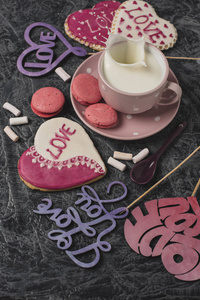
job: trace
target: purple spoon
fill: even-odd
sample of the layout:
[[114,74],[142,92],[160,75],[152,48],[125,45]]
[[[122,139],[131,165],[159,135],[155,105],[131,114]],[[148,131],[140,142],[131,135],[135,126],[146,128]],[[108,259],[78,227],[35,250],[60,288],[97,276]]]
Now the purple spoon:
[[158,160],[163,153],[167,148],[180,133],[184,130],[187,125],[187,122],[183,122],[178,125],[159,149],[152,155],[148,158],[138,163],[131,169],[130,176],[132,180],[133,181],[138,184],[145,184],[149,182],[153,177],[154,176]]

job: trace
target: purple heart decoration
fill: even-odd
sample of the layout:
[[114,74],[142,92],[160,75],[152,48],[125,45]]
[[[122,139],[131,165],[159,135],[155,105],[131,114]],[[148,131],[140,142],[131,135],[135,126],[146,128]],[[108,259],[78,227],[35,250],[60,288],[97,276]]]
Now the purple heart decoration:
[[[31,46],[23,51],[19,57],[17,61],[17,66],[20,72],[26,75],[32,77],[41,76],[49,72],[55,68],[65,57],[72,53],[78,56],[86,56],[87,54],[86,50],[80,47],[73,47],[56,28],[49,24],[41,22],[37,22],[28,26],[25,31],[24,35],[26,42]],[[35,43],[30,37],[31,30],[36,27],[45,27],[51,31],[45,34],[42,30],[40,36],[39,43]],[[56,39],[59,39],[68,49],[61,54],[53,62],[54,52],[53,48],[56,46]],[[37,60],[37,62],[33,62],[27,61],[34,53]],[[30,71],[31,68],[37,71]]]

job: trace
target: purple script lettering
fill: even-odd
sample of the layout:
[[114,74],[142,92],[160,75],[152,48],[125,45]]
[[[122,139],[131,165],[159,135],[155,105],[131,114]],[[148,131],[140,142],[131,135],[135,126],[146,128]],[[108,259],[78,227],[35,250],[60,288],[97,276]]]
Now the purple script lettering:
[[[115,229],[116,223],[116,219],[120,219],[125,218],[128,214],[128,209],[124,207],[117,208],[109,213],[103,204],[113,203],[122,200],[127,194],[127,188],[123,183],[116,181],[110,183],[107,190],[107,194],[109,194],[112,187],[116,185],[121,186],[123,190],[123,194],[119,197],[109,200],[101,200],[93,188],[89,186],[83,186],[80,193],[76,195],[82,197],[76,201],[75,204],[80,206],[80,209],[87,214],[85,215],[91,220],[87,222],[83,222],[77,210],[70,206],[66,211],[66,213],[61,213],[62,209],[51,209],[52,203],[51,199],[42,199],[43,203],[38,205],[37,210],[33,211],[38,214],[51,215],[50,218],[61,229],[49,231],[48,236],[51,240],[57,241],[57,247],[62,250],[80,267],[89,268],[94,266],[100,261],[100,252],[106,252],[110,251],[111,247],[110,243],[102,239],[108,234]],[[91,244],[85,246],[76,250],[72,250],[68,249],[72,246],[73,240],[73,236],[78,233],[83,235],[86,237],[93,238]],[[87,254],[92,251],[94,254],[89,262],[84,262],[79,259],[78,256]],[[94,226],[106,222],[110,224],[110,226],[98,233]],[[68,230],[62,230],[68,228]]]

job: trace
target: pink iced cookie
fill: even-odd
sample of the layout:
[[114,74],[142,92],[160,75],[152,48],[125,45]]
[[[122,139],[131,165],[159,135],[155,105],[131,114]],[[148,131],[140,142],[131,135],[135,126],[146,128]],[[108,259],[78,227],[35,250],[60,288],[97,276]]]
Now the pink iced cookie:
[[122,3],[116,12],[112,24],[111,32],[117,34],[130,38],[137,39],[144,37],[145,41],[152,44],[157,47],[161,50],[167,49],[173,46],[177,39],[177,32],[175,27],[168,21],[159,17],[152,6],[146,2],[139,0],[130,0]]
[[110,29],[113,18],[115,11],[119,7],[121,3],[114,1],[102,1],[94,6],[94,7],[90,9],[80,10],[73,13],[67,17],[64,24],[65,28],[66,34],[73,39],[93,49],[97,50],[101,50],[106,47],[106,43],[108,36],[108,32]]
[[78,74],[74,79],[71,85],[71,90],[72,94],[76,100],[80,103],[84,105],[88,105],[93,104],[99,102],[102,98],[99,88],[98,81],[95,77],[89,74]]
[[83,128],[77,123],[65,118],[53,118],[43,123],[39,128],[35,136],[34,145],[26,150],[19,159],[18,166],[18,172],[20,177],[29,188],[44,191],[51,191],[66,190],[98,180],[106,174],[106,168],[100,156],[93,143]]
[[85,116],[91,124],[92,124],[97,127],[104,128],[109,128],[115,126],[118,120],[118,117],[117,112],[108,105],[103,103],[96,103],[98,104],[94,104],[87,107],[85,111]]
[[65,102],[65,98],[62,92],[56,88],[52,87],[45,87],[38,90],[33,94],[31,102],[31,107],[34,113],[42,117],[47,118],[51,117],[59,113],[62,109]]

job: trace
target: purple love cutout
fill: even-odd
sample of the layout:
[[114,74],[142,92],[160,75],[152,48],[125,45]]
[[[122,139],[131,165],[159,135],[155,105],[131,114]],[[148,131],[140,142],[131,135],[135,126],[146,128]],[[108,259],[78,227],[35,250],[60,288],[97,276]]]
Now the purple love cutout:
[[[22,74],[32,77],[41,76],[49,72],[55,68],[65,57],[72,53],[78,56],[87,56],[87,51],[80,47],[73,47],[56,28],[49,24],[41,22],[37,22],[28,26],[25,31],[24,35],[26,42],[31,46],[23,51],[19,57],[17,61],[17,67]],[[45,36],[44,32],[41,32],[39,41],[41,42],[40,44],[34,43],[30,37],[31,30],[37,27],[44,27],[52,31],[48,32]],[[59,38],[64,44],[67,48],[67,50],[63,52],[60,56],[53,61],[54,52],[53,49],[56,43],[56,38]],[[36,58],[41,62],[25,62],[24,64],[24,59],[30,55],[35,52]],[[32,68],[37,70],[35,71],[30,71],[25,68]],[[53,32],[53,35],[50,33]]]
[[[79,266],[85,268],[90,268],[95,266],[99,261],[101,252],[107,252],[111,250],[111,244],[103,238],[112,231],[113,231],[116,226],[116,219],[124,219],[128,214],[128,209],[124,207],[118,208],[110,212],[105,208],[103,204],[116,202],[122,200],[127,194],[127,188],[122,182],[115,181],[110,183],[107,190],[108,195],[112,186],[119,185],[122,187],[123,191],[122,195],[114,199],[109,200],[105,199],[105,200],[100,199],[94,189],[89,186],[82,186],[81,192],[76,195],[82,197],[76,201],[75,204],[81,206],[78,208],[84,212],[88,220],[88,223],[83,221],[78,211],[72,207],[67,208],[66,212],[62,212],[61,208],[52,209],[52,201],[46,198],[42,199],[43,203],[39,204],[34,212],[41,215],[51,215],[50,218],[60,229],[52,230],[48,233],[48,238],[57,242],[57,247],[65,252],[71,260]],[[72,249],[74,240],[74,234],[80,234],[85,237],[84,245],[79,248],[74,250]],[[100,232],[96,229],[96,226],[103,223],[106,223],[106,228]],[[84,261],[79,258],[80,256],[84,257]],[[90,261],[86,261],[88,258],[88,253]]]

